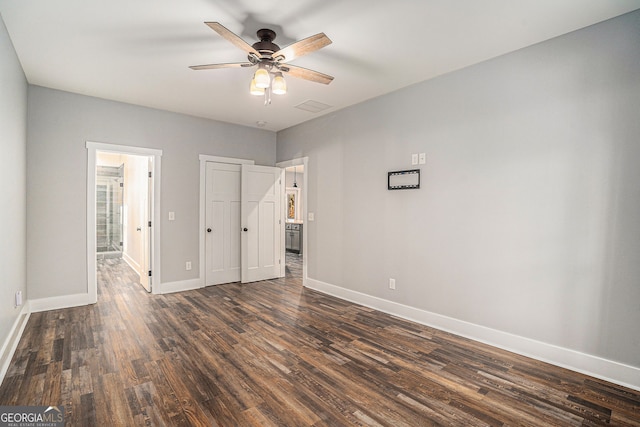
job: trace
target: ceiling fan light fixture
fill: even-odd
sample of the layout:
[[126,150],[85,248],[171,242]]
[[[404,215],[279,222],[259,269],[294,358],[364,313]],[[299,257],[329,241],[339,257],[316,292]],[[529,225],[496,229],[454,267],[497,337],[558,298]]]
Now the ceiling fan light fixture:
[[256,86],[256,82],[255,78],[252,78],[250,86],[250,94],[252,95],[261,96],[259,95],[264,95],[265,91],[265,89],[263,88],[259,88]]
[[272,91],[275,94],[279,95],[286,94],[287,90],[286,82],[284,78],[283,77],[282,72],[276,72],[273,80]]
[[269,87],[271,83],[270,80],[269,72],[261,65],[255,73],[254,78],[256,87],[258,88],[265,89]]
[[271,94],[281,95],[287,93],[287,85],[282,73],[286,73],[290,76],[328,85],[334,77],[319,72],[288,64],[289,61],[316,51],[332,43],[324,33],[320,33],[295,42],[282,49],[272,41],[277,37],[274,30],[261,28],[256,34],[259,41],[251,45],[218,22],[204,22],[208,27],[246,53],[248,62],[223,63],[189,66],[193,70],[207,70],[227,68],[239,68],[258,67],[251,81],[250,88],[250,94],[258,96],[263,95],[265,106],[271,104]]

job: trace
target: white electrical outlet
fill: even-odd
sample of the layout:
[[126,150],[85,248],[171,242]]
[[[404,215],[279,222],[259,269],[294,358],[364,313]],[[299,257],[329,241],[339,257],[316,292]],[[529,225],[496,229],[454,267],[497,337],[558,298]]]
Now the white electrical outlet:
[[396,288],[396,283],[395,279],[391,278],[389,280],[389,289],[395,290]]
[[308,215],[308,221],[314,221],[315,219],[314,213],[313,212],[309,212]]
[[186,264],[186,270],[191,270],[192,268],[192,263],[189,261],[187,261]]
[[168,218],[170,222],[171,221],[175,220],[175,212],[169,212]]
[[420,153],[419,156],[419,164],[426,164],[426,153]]

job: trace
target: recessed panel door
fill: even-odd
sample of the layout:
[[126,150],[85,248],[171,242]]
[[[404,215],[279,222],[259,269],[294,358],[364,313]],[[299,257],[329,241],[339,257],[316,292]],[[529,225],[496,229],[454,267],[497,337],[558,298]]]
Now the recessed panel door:
[[242,165],[241,194],[241,225],[242,229],[241,260],[242,269],[241,278],[243,283],[269,279],[279,277],[280,273],[281,235],[281,179],[282,169],[273,167],[249,165]]
[[241,275],[240,264],[241,260],[240,243],[240,199],[241,169],[240,165],[206,162],[206,202],[205,241],[206,248],[205,273],[207,286],[240,281]]

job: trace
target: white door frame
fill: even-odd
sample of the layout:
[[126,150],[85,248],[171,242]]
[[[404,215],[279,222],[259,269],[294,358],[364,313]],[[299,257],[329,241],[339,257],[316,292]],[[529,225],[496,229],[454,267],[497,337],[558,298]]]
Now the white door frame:
[[199,155],[200,169],[200,192],[199,237],[199,280],[202,287],[206,286],[206,237],[205,233],[206,225],[206,163],[211,162],[233,164],[240,165],[245,164],[254,165],[255,161],[254,160],[204,155]]
[[[303,211],[302,215],[304,224],[303,227],[303,259],[302,284],[306,287],[308,278],[307,271],[308,237],[308,163],[309,157],[302,157],[276,163],[276,167],[284,168],[301,165],[304,165],[304,170],[302,187],[303,197]],[[286,261],[281,267],[281,277],[284,277]],[[284,248],[285,246],[283,242],[282,246],[283,250],[283,259],[285,259]],[[285,185],[282,185],[282,191],[285,192]],[[285,222],[285,215],[283,215],[282,221]],[[284,194],[283,195],[283,200],[287,200]]]
[[153,250],[150,268],[152,272],[152,293],[159,293],[161,280],[160,231],[161,219],[160,212],[160,202],[161,162],[162,150],[86,141],[87,153],[87,234],[87,288],[89,303],[97,303],[96,252],[96,155],[98,151],[135,155],[152,156],[153,160],[152,178],[153,182],[153,208],[149,215],[152,222],[151,246]]

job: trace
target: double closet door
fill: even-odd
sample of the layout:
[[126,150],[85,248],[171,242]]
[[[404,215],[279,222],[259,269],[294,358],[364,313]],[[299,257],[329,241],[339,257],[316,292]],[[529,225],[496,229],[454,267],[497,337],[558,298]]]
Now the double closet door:
[[282,240],[283,236],[282,219],[282,169],[273,167],[206,162],[206,212],[205,271],[207,286],[240,281],[244,283],[275,278],[281,276]]

